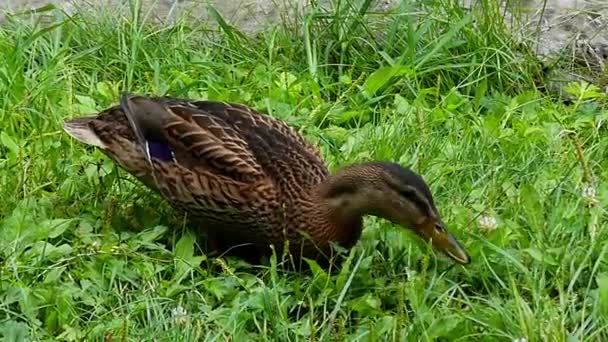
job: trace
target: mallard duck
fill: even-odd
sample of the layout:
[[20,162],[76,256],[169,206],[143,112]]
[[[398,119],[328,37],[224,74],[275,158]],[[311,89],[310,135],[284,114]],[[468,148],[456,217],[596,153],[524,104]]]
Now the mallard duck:
[[224,246],[249,245],[263,255],[268,255],[271,245],[280,253],[287,242],[292,255],[314,259],[331,256],[334,243],[348,249],[354,246],[361,236],[363,216],[369,215],[377,216],[409,229],[460,264],[469,264],[470,257],[453,236],[447,231],[435,205],[430,189],[420,175],[393,162],[368,162],[349,166],[331,175],[318,150],[284,122],[240,104],[124,94],[120,103],[93,116],[70,119],[63,124],[65,131],[82,143],[98,147],[115,162],[150,188],[156,190],[175,207],[185,211],[198,222],[210,240]]

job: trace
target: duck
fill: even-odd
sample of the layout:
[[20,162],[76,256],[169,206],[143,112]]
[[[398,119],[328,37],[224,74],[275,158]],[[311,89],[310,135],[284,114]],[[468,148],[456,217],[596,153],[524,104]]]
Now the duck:
[[421,176],[410,169],[389,161],[371,161],[352,164],[331,174],[318,149],[301,134],[282,120],[242,104],[208,100],[197,100],[165,96],[153,96],[122,93],[119,103],[94,115],[71,118],[63,122],[64,131],[79,142],[99,149],[115,163],[149,188],[157,192],[174,208],[187,213],[217,253],[247,245],[245,255],[269,256],[273,251],[287,251],[294,259],[330,260],[336,253],[336,246],[349,251],[361,239],[364,217],[371,216],[382,218],[413,233],[458,264],[470,264],[470,256],[446,227],[437,209],[429,186]]

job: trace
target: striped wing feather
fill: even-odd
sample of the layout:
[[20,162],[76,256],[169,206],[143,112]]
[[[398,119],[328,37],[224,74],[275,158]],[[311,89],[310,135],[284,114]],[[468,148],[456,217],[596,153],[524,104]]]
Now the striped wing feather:
[[178,144],[183,151],[187,151],[194,156],[193,160],[204,162],[206,166],[213,166],[218,174],[230,176],[240,181],[251,181],[262,178],[268,179],[283,195],[291,193],[297,194],[301,191],[306,191],[328,177],[328,172],[317,149],[285,123],[241,105],[210,101],[180,102],[165,100],[175,119],[165,124],[167,138]]
[[[285,123],[241,105],[210,101],[192,101],[170,98],[125,97],[120,105],[107,109],[94,118],[75,120],[67,125],[68,131],[87,144],[98,138],[97,145],[104,145],[103,150],[123,167],[150,187],[157,190],[175,206],[188,212],[202,221],[205,230],[219,236],[238,236],[238,240],[266,242],[277,239],[287,223],[283,213],[298,211],[300,207],[310,205],[306,202],[311,189],[329,176],[318,150]],[[151,158],[142,144],[142,136],[145,144],[152,136],[171,150],[174,159]],[[157,114],[145,117],[150,111]]]

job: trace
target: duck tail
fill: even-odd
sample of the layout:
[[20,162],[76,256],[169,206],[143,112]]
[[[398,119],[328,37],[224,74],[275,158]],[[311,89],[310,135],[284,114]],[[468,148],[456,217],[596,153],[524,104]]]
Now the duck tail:
[[107,145],[101,140],[97,134],[92,128],[90,124],[92,121],[96,119],[96,116],[91,116],[87,117],[80,117],[68,120],[63,123],[63,127],[64,131],[77,140],[83,144],[90,145],[98,147],[102,149],[106,149]]

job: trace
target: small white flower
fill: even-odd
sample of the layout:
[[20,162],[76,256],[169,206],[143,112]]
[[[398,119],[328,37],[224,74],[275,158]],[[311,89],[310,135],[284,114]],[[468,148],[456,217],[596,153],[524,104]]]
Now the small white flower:
[[512,342],[527,342],[527,338],[523,337],[519,338],[517,338],[512,340]]
[[407,267],[406,266],[406,271],[407,279],[412,279],[417,276],[418,272],[414,269]]
[[498,223],[495,217],[484,215],[480,217],[478,222],[480,226],[480,229],[484,231],[491,231],[495,230],[498,226]]
[[177,306],[177,307],[171,310],[171,312],[172,318],[175,323],[176,324],[180,325],[185,324],[188,320],[189,319],[187,311],[180,305]]
[[101,244],[99,240],[93,240],[87,247],[87,251],[91,253],[95,253],[99,251],[101,247]]
[[586,200],[589,204],[597,204],[598,200],[597,199],[597,191],[595,187],[593,185],[589,184],[585,184],[582,190],[581,195],[585,201]]

